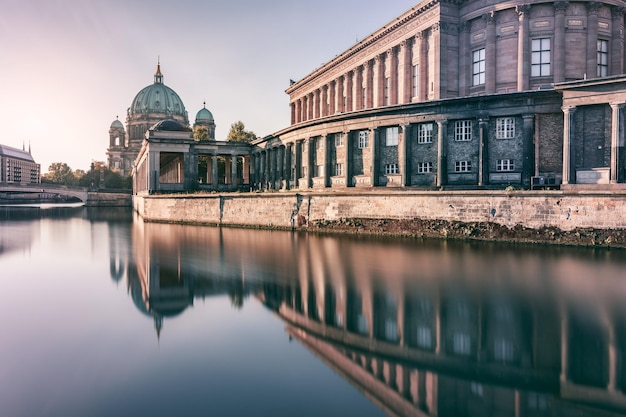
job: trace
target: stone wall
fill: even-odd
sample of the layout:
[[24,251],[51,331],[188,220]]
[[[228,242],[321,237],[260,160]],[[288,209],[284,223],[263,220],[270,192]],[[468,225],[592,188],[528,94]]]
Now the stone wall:
[[577,229],[626,229],[626,194],[607,194],[589,192],[582,194],[559,191],[454,191],[419,192],[415,191],[381,192],[368,191],[361,193],[284,193],[199,195],[168,195],[134,196],[134,208],[145,220],[150,221],[297,229],[304,229],[320,222],[336,222],[344,219],[437,220],[468,223],[491,223],[510,228],[521,226],[532,229],[555,228],[565,231]]

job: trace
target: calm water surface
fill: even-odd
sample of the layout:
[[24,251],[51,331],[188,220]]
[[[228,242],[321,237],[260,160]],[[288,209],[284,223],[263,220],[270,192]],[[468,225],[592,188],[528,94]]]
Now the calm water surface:
[[626,251],[510,246],[479,244],[322,237],[291,233],[143,223],[128,211],[76,208],[33,209],[0,207],[0,416],[514,416],[626,416]]

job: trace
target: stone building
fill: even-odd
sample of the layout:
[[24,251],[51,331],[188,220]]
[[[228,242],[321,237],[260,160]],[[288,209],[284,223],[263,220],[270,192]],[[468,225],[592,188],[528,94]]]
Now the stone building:
[[28,151],[15,148],[0,144],[0,183],[27,184],[37,184],[41,182],[40,173],[40,164],[36,163],[30,152],[30,146]]
[[[153,84],[147,86],[138,92],[127,111],[126,122],[126,128],[118,118],[112,122],[109,131],[109,146],[107,150],[108,166],[125,176],[130,174],[135,160],[141,148],[146,132],[157,123],[165,119],[177,120],[185,127],[189,126],[188,114],[180,97],[174,90],[164,84],[159,62],[154,78]],[[215,121],[211,113],[205,106],[197,114],[194,126],[203,126],[207,131],[209,140],[215,140]]]
[[625,182],[626,162],[624,147],[626,89],[624,29],[625,3],[621,0],[580,1],[510,0],[424,0],[300,80],[292,83],[286,91],[290,98],[291,126],[256,142],[252,158],[252,186],[259,189],[291,189],[393,186],[455,186],[504,187],[510,185],[526,187],[566,184],[613,184]]

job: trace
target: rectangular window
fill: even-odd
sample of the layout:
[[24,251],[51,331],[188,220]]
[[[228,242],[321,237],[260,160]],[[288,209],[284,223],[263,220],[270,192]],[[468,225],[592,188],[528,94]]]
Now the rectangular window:
[[550,38],[532,39],[531,58],[531,76],[536,77],[551,76],[551,42]]
[[609,53],[608,50],[609,44],[607,40],[597,40],[597,77],[604,77],[608,76],[608,67],[609,69],[608,58]]
[[514,166],[514,161],[510,159],[504,159],[500,160],[497,160],[496,167],[497,172],[501,172],[514,171],[515,167]]
[[367,130],[363,130],[358,132],[358,148],[360,149],[367,148],[369,144],[369,133]]
[[431,173],[432,171],[433,165],[432,167],[432,162],[419,162],[418,165],[418,173],[422,173],[420,174],[427,173]]
[[341,163],[337,163],[339,164],[335,164],[334,175],[335,176],[342,176],[344,173],[344,165]]
[[398,144],[398,127],[390,127],[386,128],[385,133],[386,146],[397,146]]
[[428,327],[421,325],[417,325],[417,345],[422,348],[429,349],[433,348],[433,343],[432,330]]
[[455,141],[471,141],[472,137],[472,121],[470,120],[455,121]]
[[455,164],[455,172],[470,172],[471,170],[471,161],[456,161]]
[[386,164],[385,167],[385,173],[388,174],[399,174],[398,165],[395,163],[392,164]]
[[472,85],[476,86],[485,84],[485,48],[473,51],[472,70],[473,80]]
[[433,139],[433,123],[424,123],[426,124],[422,124],[418,125],[418,138],[417,142],[421,144],[430,143],[432,143]]
[[335,147],[342,147],[344,144],[343,138],[343,134],[342,133],[338,133],[334,135],[335,143]]
[[508,117],[504,118],[496,118],[496,139],[511,139],[515,137],[515,119]]
[[453,334],[453,352],[460,355],[470,355],[471,351],[471,340],[469,334],[457,332]]
[[413,97],[418,97],[419,95],[419,66],[417,65],[413,65],[412,70],[412,93]]

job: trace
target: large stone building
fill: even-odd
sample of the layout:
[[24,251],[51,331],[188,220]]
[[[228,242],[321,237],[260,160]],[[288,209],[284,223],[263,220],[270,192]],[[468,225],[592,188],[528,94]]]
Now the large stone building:
[[527,188],[548,184],[611,184],[625,182],[624,129],[624,105],[626,98],[624,27],[625,3],[621,0],[582,1],[508,0],[424,0],[288,88],[292,125],[254,144],[252,167],[252,187],[264,189],[393,186],[522,186]]
[[[184,127],[189,128],[188,114],[180,97],[174,90],[164,84],[159,62],[154,78],[153,84],[147,86],[138,92],[127,111],[126,122],[126,128],[118,118],[112,122],[109,131],[109,146],[107,150],[108,166],[124,175],[130,175],[135,160],[141,148],[146,132],[157,123],[165,119],[175,120],[181,123]],[[209,141],[215,139],[215,123],[212,113],[205,107],[197,113],[194,127],[200,126],[206,129]]]
[[19,149],[0,144],[0,183],[11,184],[37,184],[41,182],[40,173],[40,164],[36,163],[30,152],[30,146],[28,152],[24,149]]

